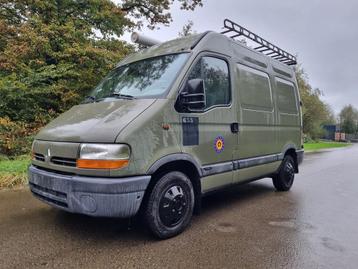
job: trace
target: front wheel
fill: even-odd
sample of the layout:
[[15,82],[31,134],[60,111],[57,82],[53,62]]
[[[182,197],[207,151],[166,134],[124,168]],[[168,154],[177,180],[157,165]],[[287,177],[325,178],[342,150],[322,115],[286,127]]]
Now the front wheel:
[[148,200],[144,214],[150,229],[155,235],[162,239],[169,238],[181,233],[189,224],[193,215],[194,201],[194,192],[192,184],[189,178],[181,172],[175,171],[162,175],[158,181],[154,186]]
[[295,171],[295,163],[292,157],[288,155],[286,155],[283,160],[279,170],[277,174],[273,176],[272,181],[273,179],[273,184],[277,191],[288,191],[292,187],[294,179]]

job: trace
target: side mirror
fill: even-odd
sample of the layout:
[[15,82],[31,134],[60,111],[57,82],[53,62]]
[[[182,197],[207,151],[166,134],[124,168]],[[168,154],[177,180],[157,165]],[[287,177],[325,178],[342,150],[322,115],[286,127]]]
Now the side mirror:
[[180,101],[181,105],[185,107],[187,110],[192,111],[198,111],[204,109],[206,106],[206,98],[205,93],[204,80],[200,79],[190,79],[192,80],[188,80],[184,90],[181,92],[180,97]]

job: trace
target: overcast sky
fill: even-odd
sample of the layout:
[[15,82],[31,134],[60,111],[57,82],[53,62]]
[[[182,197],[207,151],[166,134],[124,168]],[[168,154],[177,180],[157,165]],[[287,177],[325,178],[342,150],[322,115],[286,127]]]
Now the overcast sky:
[[308,75],[312,86],[323,91],[324,95],[323,99],[330,104],[337,114],[345,104],[351,103],[358,108],[358,0],[333,1],[303,0],[298,1],[284,0],[252,0],[248,1],[240,0],[203,0],[204,6],[198,8],[193,12],[180,10],[176,3],[172,8],[173,23],[168,27],[163,27],[159,30],[152,31],[144,28],[142,33],[163,41],[177,37],[184,24],[189,20],[194,21],[194,30],[201,32],[208,30],[220,31],[226,17],[256,33],[287,51],[298,55],[298,61],[302,64]]

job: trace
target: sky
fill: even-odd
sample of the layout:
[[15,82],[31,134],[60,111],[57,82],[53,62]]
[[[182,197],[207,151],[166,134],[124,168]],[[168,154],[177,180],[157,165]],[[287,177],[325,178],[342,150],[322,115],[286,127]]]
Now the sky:
[[[309,81],[313,88],[319,88],[324,94],[322,99],[330,105],[337,115],[345,104],[351,104],[358,108],[358,0],[346,0],[342,1],[332,0],[321,1],[317,0],[252,0],[248,1],[240,0],[203,0],[203,7],[198,7],[193,11],[184,11],[180,9],[178,4],[174,4],[171,9],[173,20],[169,27],[161,26],[159,30],[151,30],[143,28],[141,32],[154,38],[163,41],[169,40],[177,37],[183,26],[191,19],[194,23],[193,29],[199,33],[207,30],[222,31],[223,19],[228,18],[250,30],[283,49],[298,56],[298,60],[308,75]],[[129,35],[125,35],[125,39],[129,40]]]

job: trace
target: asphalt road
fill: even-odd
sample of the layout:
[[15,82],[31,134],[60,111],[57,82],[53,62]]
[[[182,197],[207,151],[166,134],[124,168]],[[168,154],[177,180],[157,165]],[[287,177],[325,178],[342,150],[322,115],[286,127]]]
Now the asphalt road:
[[275,193],[270,178],[237,187],[229,191],[221,192],[204,199],[202,215],[194,217],[191,225],[187,231],[177,237],[163,241],[154,240],[140,222],[135,220],[99,219],[66,213],[43,204],[34,199],[28,190],[0,191],[0,268],[50,268],[54,267],[73,268],[259,268],[357,268],[358,264],[358,145],[353,147],[321,153],[307,155],[291,191],[286,193]]

